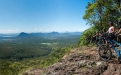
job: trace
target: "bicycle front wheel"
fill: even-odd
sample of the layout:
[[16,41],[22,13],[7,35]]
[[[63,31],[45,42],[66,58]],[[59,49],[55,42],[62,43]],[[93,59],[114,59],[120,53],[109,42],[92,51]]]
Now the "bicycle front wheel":
[[103,61],[107,61],[106,62],[110,60],[112,55],[111,50],[111,49],[108,45],[104,44],[103,44],[99,47],[98,54],[99,52],[99,56]]

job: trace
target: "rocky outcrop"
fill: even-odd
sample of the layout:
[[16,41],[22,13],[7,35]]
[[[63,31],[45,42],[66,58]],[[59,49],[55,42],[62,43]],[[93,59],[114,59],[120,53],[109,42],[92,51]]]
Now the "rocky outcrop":
[[[61,60],[54,64],[50,66],[48,66],[42,73],[42,70],[39,71],[38,69],[31,70],[30,72],[26,73],[26,75],[121,75],[121,65],[117,59],[114,53],[113,53],[113,57],[110,61],[106,62],[105,62],[101,60],[100,59],[98,55],[98,51],[93,47],[78,47],[80,48],[76,48],[72,50],[71,51],[70,53],[65,55]],[[113,52],[115,51],[111,51]]]
[[121,70],[120,72],[121,66],[118,62],[115,62],[114,64],[114,62],[116,58],[114,58],[108,62],[105,62],[99,59],[98,55],[98,51],[93,48],[89,47],[81,47],[73,50],[68,54],[63,57],[63,59],[62,59],[58,62],[46,68],[46,71],[44,72],[47,72],[41,75],[121,75]]
[[[96,54],[91,54],[91,52],[89,53],[84,53],[86,52],[90,52],[82,49],[85,49],[83,48],[78,48],[76,49],[71,51],[71,53],[67,55],[61,60],[57,63],[53,64],[53,65],[46,68],[46,73],[43,75],[96,75],[94,74],[98,75],[104,72],[107,68],[107,64],[104,62],[100,61],[99,62],[97,58],[98,58]],[[87,50],[93,51],[92,48],[88,48]]]

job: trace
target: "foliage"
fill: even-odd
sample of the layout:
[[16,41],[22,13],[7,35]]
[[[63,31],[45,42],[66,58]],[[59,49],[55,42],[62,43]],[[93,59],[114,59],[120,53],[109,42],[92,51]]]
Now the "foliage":
[[78,45],[87,45],[89,42],[91,36],[95,34],[94,30],[95,32],[95,28],[93,27],[91,28],[90,28],[84,31],[82,34],[78,43]]
[[66,53],[70,52],[70,49],[68,48],[58,48],[52,52],[45,61],[45,59],[40,63],[42,63],[41,67],[46,67],[53,64],[61,59]]
[[91,36],[95,35],[96,30],[97,31],[102,32],[102,29],[106,28],[104,29],[108,30],[109,26],[109,24],[108,26],[109,22],[114,22],[114,25],[116,29],[117,27],[117,23],[120,19],[121,15],[120,8],[120,4],[121,2],[117,2],[120,0],[92,0],[92,2],[88,2],[88,5],[86,7],[85,13],[83,17],[84,20],[88,22],[86,23],[92,26],[88,29],[87,30],[86,29],[80,38],[80,40],[78,44],[81,45],[85,45],[89,43],[88,41],[88,37]]
[[0,74],[3,75],[13,75],[24,74],[25,71],[32,68],[44,68],[48,66],[53,64],[61,59],[62,57],[63,56],[71,50],[68,48],[58,48],[55,50],[50,54],[44,58],[33,59],[26,61],[28,60],[24,60],[21,62],[17,62],[3,61],[0,62]]

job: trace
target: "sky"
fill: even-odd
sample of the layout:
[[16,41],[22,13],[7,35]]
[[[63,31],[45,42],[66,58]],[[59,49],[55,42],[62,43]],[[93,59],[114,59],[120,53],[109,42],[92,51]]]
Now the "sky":
[[86,25],[86,21],[83,19],[83,15],[84,15],[86,9],[87,3],[91,1],[92,0],[0,0],[0,33],[14,33],[25,32],[29,33],[34,32],[50,32],[54,31],[59,32],[78,32],[83,31],[90,27],[89,25]]

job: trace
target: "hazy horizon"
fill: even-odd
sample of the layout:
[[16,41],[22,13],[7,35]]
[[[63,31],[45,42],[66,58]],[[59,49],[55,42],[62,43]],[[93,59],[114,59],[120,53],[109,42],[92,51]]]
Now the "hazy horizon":
[[[59,33],[71,33],[78,32],[82,33],[84,31],[64,31],[66,32],[57,32]],[[49,33],[56,32],[58,31],[51,31],[49,32],[24,32],[25,33],[29,33],[27,34],[32,33]],[[11,33],[0,33],[1,34],[17,34],[24,33],[22,32],[18,32],[14,33],[15,32]]]

